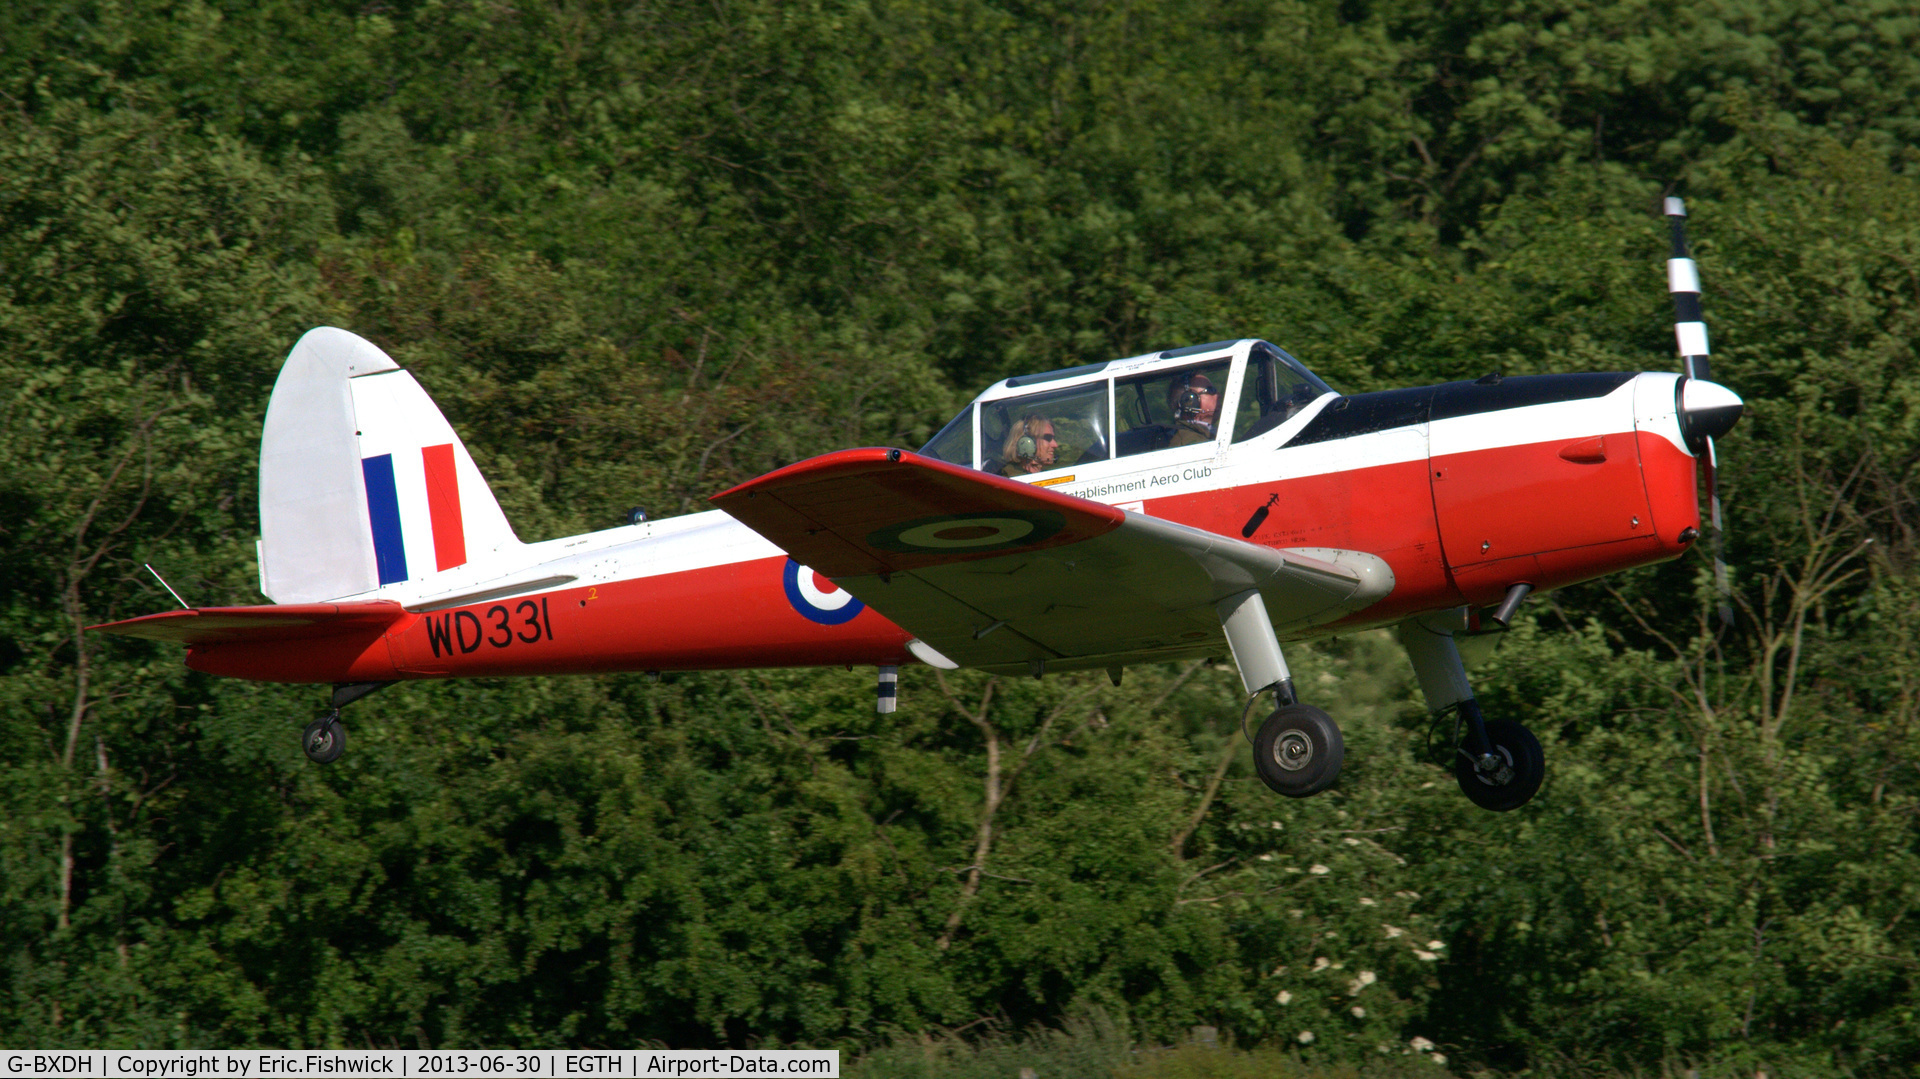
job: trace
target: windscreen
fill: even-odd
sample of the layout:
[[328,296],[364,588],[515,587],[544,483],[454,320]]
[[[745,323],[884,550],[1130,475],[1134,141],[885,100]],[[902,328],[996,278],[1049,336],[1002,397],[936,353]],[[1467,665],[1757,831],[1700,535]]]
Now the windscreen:
[[1277,428],[1331,389],[1290,355],[1265,342],[1258,342],[1252,347],[1235,421],[1233,441],[1237,443],[1261,436]]
[[919,451],[922,455],[970,468],[974,466],[973,439],[973,420],[974,406],[970,404],[942,429]]

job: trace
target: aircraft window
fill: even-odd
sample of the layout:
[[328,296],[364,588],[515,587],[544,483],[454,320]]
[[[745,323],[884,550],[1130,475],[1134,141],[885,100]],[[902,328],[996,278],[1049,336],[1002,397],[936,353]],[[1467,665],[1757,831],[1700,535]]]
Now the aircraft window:
[[1235,423],[1234,443],[1239,443],[1266,433],[1281,425],[1313,401],[1332,390],[1289,355],[1263,341],[1252,346]]
[[1117,456],[1124,456],[1210,441],[1217,437],[1218,418],[1231,364],[1224,358],[1209,363],[1174,371],[1162,371],[1116,382]]
[[1108,459],[1109,384],[1104,381],[981,404],[981,468],[1001,475],[1021,476]]
[[973,420],[974,406],[970,403],[961,413],[935,435],[919,452],[923,455],[970,468],[974,465],[973,439]]

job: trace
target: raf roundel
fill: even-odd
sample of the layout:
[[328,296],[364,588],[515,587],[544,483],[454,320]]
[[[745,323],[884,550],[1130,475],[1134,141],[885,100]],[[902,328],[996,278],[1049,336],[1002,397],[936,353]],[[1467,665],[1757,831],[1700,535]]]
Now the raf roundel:
[[846,591],[829,585],[830,590],[821,589],[814,571],[789,557],[783,572],[784,590],[790,605],[805,618],[822,625],[840,625],[850,621],[865,609],[865,605]]
[[1028,510],[950,515],[918,519],[880,530],[867,538],[874,547],[898,553],[947,553],[1000,551],[1031,546],[1045,541],[1063,528],[1066,522],[1058,513]]

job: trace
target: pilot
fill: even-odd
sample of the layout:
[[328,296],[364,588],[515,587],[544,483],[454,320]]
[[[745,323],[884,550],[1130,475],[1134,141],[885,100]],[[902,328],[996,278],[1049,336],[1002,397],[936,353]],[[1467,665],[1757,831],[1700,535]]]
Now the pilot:
[[1193,372],[1169,385],[1169,405],[1175,420],[1175,430],[1168,443],[1172,448],[1212,441],[1215,437],[1220,400],[1219,392],[1203,373]]
[[1034,413],[1026,416],[1010,428],[1003,443],[1001,475],[1016,477],[1040,472],[1054,467],[1057,459],[1058,443],[1053,423],[1045,415]]

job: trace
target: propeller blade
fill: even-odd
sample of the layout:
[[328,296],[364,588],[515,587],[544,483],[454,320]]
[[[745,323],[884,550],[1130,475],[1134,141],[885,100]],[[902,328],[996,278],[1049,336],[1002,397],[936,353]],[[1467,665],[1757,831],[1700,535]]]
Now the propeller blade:
[[1684,231],[1685,209],[1683,199],[1668,197],[1664,200],[1665,215],[1669,218],[1672,241],[1672,253],[1668,261],[1669,287],[1675,306],[1675,331],[1684,373],[1691,379],[1710,380],[1708,338],[1700,301],[1700,287],[1697,266],[1689,254]]
[[1717,489],[1717,454],[1712,438],[1708,437],[1705,442],[1705,453],[1701,459],[1705,462],[1705,480],[1708,496],[1712,540],[1711,549],[1715,590],[1717,601],[1717,613],[1723,626],[1731,627],[1734,621],[1729,573],[1724,550],[1724,532],[1721,501]]
[[1718,462],[1714,439],[1729,432],[1744,410],[1744,402],[1733,391],[1710,381],[1708,337],[1701,306],[1698,268],[1689,253],[1684,231],[1686,212],[1683,199],[1666,197],[1663,210],[1671,225],[1672,251],[1668,263],[1669,286],[1675,305],[1675,333],[1685,377],[1680,385],[1678,407],[1681,431],[1702,465],[1708,497],[1712,543],[1711,547],[1718,616],[1723,627],[1730,627],[1734,621],[1729,573],[1725,557],[1722,506],[1717,487]]

